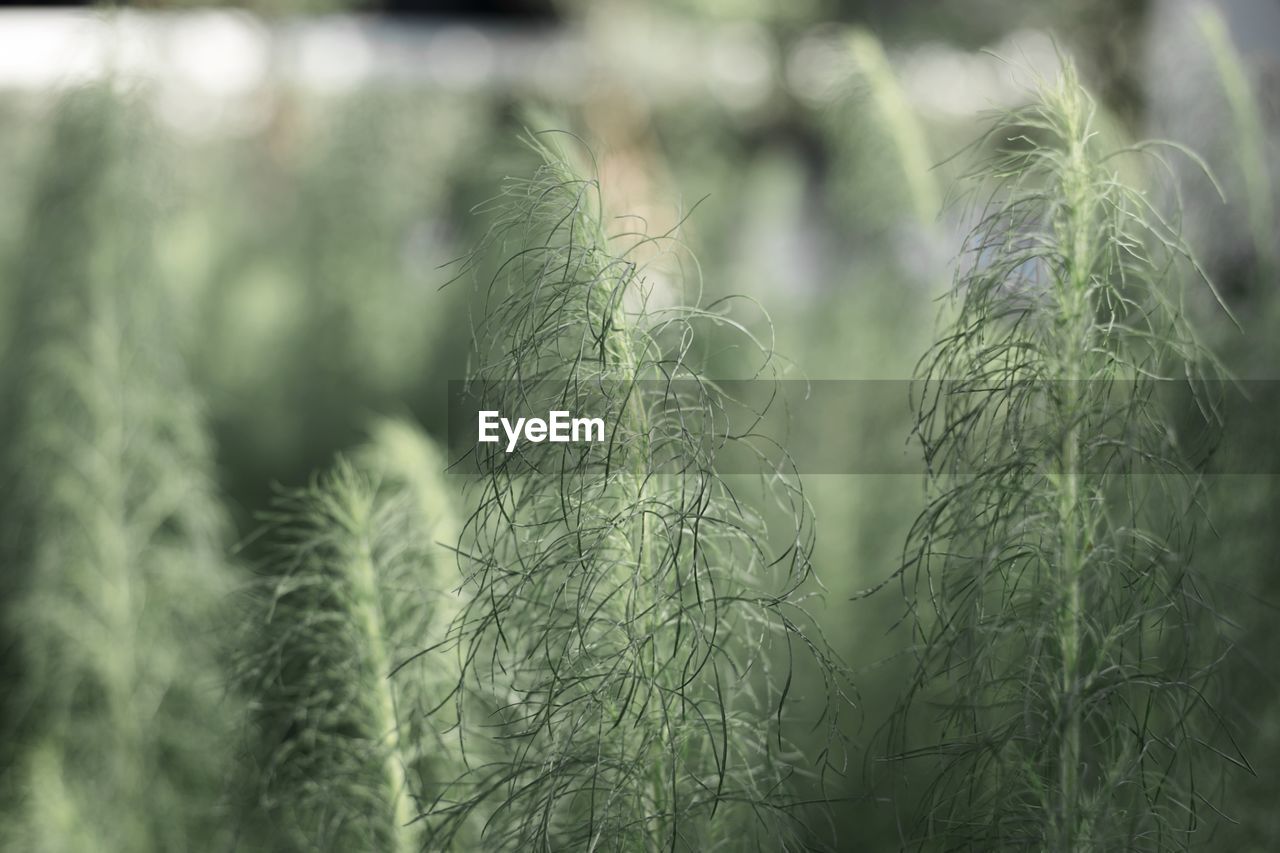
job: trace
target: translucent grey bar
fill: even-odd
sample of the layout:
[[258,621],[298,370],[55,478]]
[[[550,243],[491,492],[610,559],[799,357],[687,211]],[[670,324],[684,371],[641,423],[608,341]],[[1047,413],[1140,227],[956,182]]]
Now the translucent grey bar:
[[[450,473],[473,476],[616,465],[647,438],[646,472],[658,473],[705,469],[719,474],[882,475],[973,475],[993,460],[1015,460],[1029,468],[1053,472],[1070,426],[1056,417],[1071,400],[1090,401],[1089,441],[1078,470],[1107,475],[1152,474],[1181,470],[1208,474],[1280,474],[1280,440],[1274,425],[1280,413],[1280,380],[1186,381],[1162,380],[1136,385],[1128,381],[1031,383],[1013,387],[992,387],[971,381],[849,380],[680,380],[599,380],[571,385],[555,380],[517,382],[449,382],[448,395]],[[605,423],[603,442],[520,443],[510,453],[501,427],[497,444],[478,442],[479,411],[497,411],[510,421],[563,411],[576,418],[601,418]],[[965,455],[948,454],[946,442],[928,454],[921,437],[921,413],[933,413],[932,436],[947,429],[968,429]],[[1015,398],[1029,422],[1012,429],[1006,409]]]

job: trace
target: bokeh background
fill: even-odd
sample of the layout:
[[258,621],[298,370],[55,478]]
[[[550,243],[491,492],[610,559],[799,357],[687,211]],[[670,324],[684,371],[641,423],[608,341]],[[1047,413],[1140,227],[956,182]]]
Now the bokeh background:
[[[1035,72],[1052,75],[1064,55],[1075,59],[1105,121],[1126,137],[1168,137],[1201,153],[1228,197],[1192,168],[1181,175],[1184,230],[1243,328],[1205,301],[1190,305],[1205,338],[1239,377],[1280,380],[1280,240],[1276,215],[1280,168],[1280,6],[1272,0],[951,0],[911,3],[892,0],[389,0],[383,3],[275,0],[217,7],[163,0],[122,7],[50,6],[0,9],[0,343],[9,380],[41,331],[29,312],[41,293],[85,264],[125,280],[139,303],[167,305],[163,319],[137,325],[188,378],[213,439],[213,478],[242,560],[252,561],[257,522],[277,485],[299,485],[363,438],[374,415],[409,416],[443,439],[447,381],[465,376],[475,293],[453,262],[473,249],[486,224],[471,211],[496,192],[504,175],[531,173],[536,157],[518,138],[533,114],[581,135],[594,154],[610,213],[641,217],[653,234],[675,227],[699,262],[704,298],[745,293],[767,307],[777,345],[798,378],[907,379],[928,345],[966,221],[947,201],[963,162],[948,159],[977,136],[984,112],[1023,103]],[[1280,843],[1280,619],[1280,479],[1264,473],[1212,479],[1214,530],[1201,538],[1195,560],[1214,578],[1232,648],[1220,707],[1257,772],[1232,774],[1211,849],[1274,850]],[[919,477],[824,475],[807,478],[818,522],[817,567],[828,588],[819,621],[858,675],[861,745],[888,713],[903,679],[898,605],[850,600],[892,573],[924,493]],[[896,848],[895,810],[868,783],[857,747],[836,816],[844,850]],[[867,409],[843,426],[850,444],[902,447],[912,425]],[[1280,439],[1251,444],[1260,472],[1280,471]]]

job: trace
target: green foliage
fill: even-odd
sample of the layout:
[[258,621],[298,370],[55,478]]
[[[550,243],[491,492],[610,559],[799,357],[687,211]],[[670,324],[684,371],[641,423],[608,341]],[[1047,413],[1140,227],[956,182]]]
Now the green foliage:
[[[1218,775],[1234,735],[1261,769],[1280,756],[1274,473],[1210,477],[1204,491],[1174,444],[1204,419],[1167,377],[1186,376],[1213,420],[1212,368],[1185,316],[1241,375],[1268,379],[1277,350],[1275,149],[1259,54],[1241,57],[1211,7],[1185,17],[1139,4],[917,4],[668,0],[660,4],[565,2],[566,26],[528,34],[449,26],[420,34],[441,52],[423,66],[404,53],[418,36],[339,22],[124,21],[83,34],[137,77],[79,91],[31,89],[23,55],[7,65],[0,100],[0,835],[0,849],[19,851],[602,850],[899,849],[1271,849],[1280,830],[1273,773]],[[708,436],[726,399],[706,376],[771,377],[774,345],[796,359],[783,376],[902,379],[932,339],[926,316],[954,237],[977,224],[938,345],[920,367],[919,430],[934,476],[832,475],[770,481],[714,473],[737,451]],[[474,330],[473,375],[509,416],[565,409],[609,420],[607,444],[482,453],[465,502],[442,482],[440,456],[407,421],[381,421],[357,450],[370,411],[405,408],[432,433],[443,427],[442,385],[464,374]],[[983,137],[973,205],[936,215],[940,194],[966,161],[935,159],[974,132],[969,115],[927,107],[951,86],[1004,102],[1009,92],[969,48],[1022,43],[1015,28],[1044,25],[1073,48],[1100,99],[1096,112],[1069,80]],[[1252,334],[1236,335],[1203,286],[1179,289],[1195,270],[1166,208],[1159,147],[1108,150],[1125,121],[1173,128],[1206,155],[1238,204],[1220,205],[1212,181],[1186,175],[1178,216]],[[606,217],[598,186],[541,137],[531,149],[510,139],[526,98],[548,99],[607,156],[599,170],[646,216],[663,196],[696,214],[656,240],[673,216]],[[836,420],[790,424],[789,445],[816,439],[833,457],[901,459],[912,413],[854,393]],[[1280,411],[1264,389],[1251,430],[1227,429],[1209,470],[1277,471],[1268,428]],[[475,262],[482,287],[439,290],[443,265],[497,218]],[[840,603],[901,565],[912,610]],[[259,575],[238,598],[224,555],[228,513]],[[162,49],[198,38],[207,22],[239,58],[212,64]],[[502,176],[546,158],[532,181],[511,181],[486,218],[463,215]],[[869,790],[863,773],[831,778],[845,751],[893,774],[893,790]],[[394,56],[343,57],[337,75],[311,75],[325,49],[389,44]],[[858,671],[858,713],[844,713],[843,675],[825,640]],[[889,719],[890,763],[877,741],[849,746],[861,722]],[[770,305],[769,340],[747,334],[752,298]],[[270,0],[249,10],[269,14],[344,5]],[[144,30],[160,39],[153,63],[131,43]],[[1178,66],[1173,77],[1137,65],[1164,56]]]
[[199,408],[173,352],[163,290],[152,269],[150,184],[155,166],[143,117],[102,87],[69,93],[59,101],[25,225],[24,251],[7,272],[16,289],[17,330],[4,376],[3,620],[12,675],[3,692],[5,778],[0,813],[0,839],[6,849],[42,851],[171,851],[212,845],[225,822],[219,810],[230,709],[217,659],[216,631],[232,577],[223,559],[224,518],[214,496],[209,446]]
[[802,495],[781,477],[773,486],[792,522],[782,554],[770,555],[762,519],[716,475],[703,431],[717,395],[713,385],[691,382],[701,393],[685,396],[656,380],[695,380],[698,325],[734,324],[726,304],[687,308],[642,275],[641,260],[667,247],[665,242],[634,234],[606,235],[598,188],[541,134],[530,141],[546,162],[531,180],[510,180],[498,200],[488,244],[504,261],[482,291],[487,304],[479,330],[476,381],[487,408],[528,414],[558,408],[605,419],[608,442],[588,445],[535,444],[514,455],[482,445],[475,485],[476,506],[464,533],[467,602],[453,637],[465,665],[455,698],[472,767],[440,800],[440,820],[430,821],[429,847],[448,850],[460,823],[483,815],[485,850],[799,850],[793,776],[819,764],[795,753],[781,730],[793,711],[788,696],[792,658],[816,658],[832,693],[808,698],[814,715],[833,727],[838,714],[834,664],[820,641],[810,636],[800,587],[809,577],[810,524]]
[[984,140],[995,152],[973,175],[980,188],[967,257],[952,292],[954,315],[920,368],[918,431],[931,469],[929,502],[910,533],[902,579],[912,603],[917,668],[891,732],[900,759],[931,760],[935,774],[911,846],[945,849],[1164,850],[1189,846],[1214,803],[1215,757],[1237,762],[1210,704],[1216,634],[1204,579],[1198,575],[1191,551],[1200,488],[1174,440],[1173,417],[1160,398],[1164,378],[1183,378],[1212,418],[1213,397],[1202,380],[1216,371],[1183,317],[1177,273],[1194,265],[1173,224],[1122,178],[1122,161],[1163,165],[1155,143],[1108,151],[1093,124],[1094,106],[1069,65],[1056,85],[1041,84],[1040,102],[1001,119]]
[[439,718],[427,715],[448,697],[457,669],[420,653],[441,639],[458,610],[453,556],[441,542],[456,542],[453,501],[441,477],[444,462],[423,436],[404,422],[379,423],[373,441],[351,461],[341,460],[309,488],[282,495],[269,519],[273,559],[252,607],[238,681],[253,699],[252,775],[258,780],[256,808],[277,833],[272,842],[310,851],[413,851],[422,846],[417,817],[434,784],[460,773],[460,751]]

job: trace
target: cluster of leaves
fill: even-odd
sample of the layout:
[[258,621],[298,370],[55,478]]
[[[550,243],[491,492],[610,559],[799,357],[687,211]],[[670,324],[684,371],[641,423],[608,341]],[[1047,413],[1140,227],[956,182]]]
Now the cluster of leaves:
[[1212,780],[1203,760],[1213,751],[1232,762],[1240,759],[1222,740],[1208,685],[1217,654],[1215,616],[1191,552],[1200,485],[1176,443],[1162,389],[1180,379],[1212,420],[1216,369],[1185,320],[1177,274],[1195,266],[1173,223],[1127,181],[1124,169],[1164,163],[1154,143],[1107,151],[1094,124],[1094,106],[1068,65],[1059,82],[1041,85],[1039,103],[999,118],[981,145],[995,150],[973,175],[981,188],[966,262],[956,280],[947,328],[920,367],[918,431],[931,469],[930,497],[909,538],[901,579],[912,606],[917,669],[889,733],[903,759],[936,761],[921,820],[908,845],[949,849],[1164,850],[1188,845],[1200,827]]
[[464,665],[453,700],[473,765],[434,805],[428,844],[447,849],[467,822],[484,815],[483,847],[494,850],[623,850],[799,849],[792,773],[801,765],[781,730],[789,716],[790,655],[802,652],[820,664],[831,688],[817,716],[839,697],[838,667],[813,633],[803,610],[811,530],[803,497],[792,482],[778,476],[773,492],[794,521],[781,552],[771,556],[764,523],[713,469],[715,449],[701,430],[712,420],[717,390],[697,375],[695,333],[699,324],[733,324],[726,308],[653,307],[662,294],[643,277],[640,259],[663,245],[642,235],[607,235],[597,183],[579,175],[546,137],[532,138],[545,164],[532,179],[507,183],[487,242],[506,260],[488,282],[475,381],[486,407],[505,412],[563,409],[605,419],[607,441],[596,444],[531,444],[511,455],[495,445],[475,457],[475,508],[466,525],[466,604],[450,639]]

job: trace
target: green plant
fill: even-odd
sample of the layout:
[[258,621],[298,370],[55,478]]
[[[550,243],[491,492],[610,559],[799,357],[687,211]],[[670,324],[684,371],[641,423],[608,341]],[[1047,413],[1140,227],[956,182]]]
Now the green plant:
[[414,851],[423,846],[418,818],[434,784],[458,775],[460,754],[447,729],[427,713],[444,702],[454,682],[456,668],[417,653],[441,639],[458,611],[453,557],[444,543],[456,542],[453,500],[442,478],[443,460],[418,430],[400,421],[383,421],[375,428],[373,441],[350,461],[342,459],[309,488],[281,495],[269,519],[273,558],[252,608],[238,682],[253,700],[253,756],[258,806],[277,832],[274,844],[291,843],[301,850]]
[[941,201],[926,137],[921,128],[919,119],[904,94],[880,42],[874,34],[862,29],[854,29],[848,36],[850,51],[884,134],[892,143],[916,219],[921,225],[928,226],[936,217]]
[[25,222],[24,250],[7,273],[16,287],[14,352],[4,363],[5,485],[0,500],[6,533],[3,551],[3,622],[12,677],[3,690],[4,803],[0,804],[0,847],[38,851],[151,851],[192,849],[216,843],[225,820],[219,808],[232,710],[217,657],[222,603],[234,580],[222,551],[226,522],[214,492],[211,454],[198,403],[174,354],[170,316],[152,262],[154,148],[141,111],[100,86],[64,94],[57,105]]
[[1274,189],[1266,153],[1267,138],[1256,100],[1241,58],[1233,46],[1229,32],[1220,12],[1208,5],[1199,5],[1195,11],[1196,23],[1208,49],[1228,104],[1231,122],[1232,150],[1238,162],[1242,188],[1247,204],[1248,222],[1258,259],[1258,279],[1266,285],[1279,266],[1275,244],[1276,215],[1274,201]]
[[1212,419],[1214,365],[1185,321],[1177,274],[1196,267],[1173,222],[1124,178],[1161,159],[1159,144],[1145,143],[1108,151],[1093,124],[1094,105],[1068,64],[1056,84],[1041,83],[1039,102],[1000,118],[979,145],[995,150],[971,176],[982,189],[944,332],[920,366],[917,431],[929,463],[929,499],[909,538],[901,578],[911,602],[918,666],[890,730],[900,760],[934,760],[936,769],[911,846],[945,849],[1158,850],[1187,846],[1213,808],[1214,754],[1237,762],[1210,703],[1216,634],[1205,581],[1198,575],[1191,551],[1200,487],[1176,442],[1163,379],[1182,378]]
[[270,482],[302,483],[360,435],[368,412],[414,403],[429,376],[449,373],[445,359],[465,347],[465,326],[456,343],[448,338],[451,293],[439,294],[432,282],[439,259],[458,255],[449,224],[452,200],[486,156],[480,145],[487,122],[487,100],[449,92],[377,86],[334,97],[294,91],[278,104],[280,123],[245,141],[187,143],[173,219],[165,225],[170,267],[185,280],[184,296],[200,322],[184,340],[197,379],[207,388],[226,485],[249,514],[270,504]]
[[780,475],[770,485],[793,522],[773,556],[761,516],[714,471],[714,450],[705,439],[718,391],[697,373],[699,324],[737,326],[767,360],[723,304],[679,308],[679,296],[644,279],[638,259],[663,251],[670,241],[630,233],[607,235],[598,185],[578,172],[545,133],[529,140],[545,163],[531,180],[510,180],[494,205],[496,219],[477,264],[491,251],[503,259],[483,290],[475,386],[488,407],[515,417],[560,409],[604,419],[608,441],[596,444],[530,444],[510,455],[497,445],[478,445],[475,507],[462,538],[467,600],[452,639],[465,665],[454,698],[471,766],[438,800],[426,843],[447,850],[463,822],[483,819],[485,850],[612,850],[800,849],[794,777],[812,765],[789,746],[782,729],[793,710],[788,696],[792,654],[817,660],[832,695],[805,697],[833,730],[838,714],[836,667],[803,611],[811,530],[802,494]]

